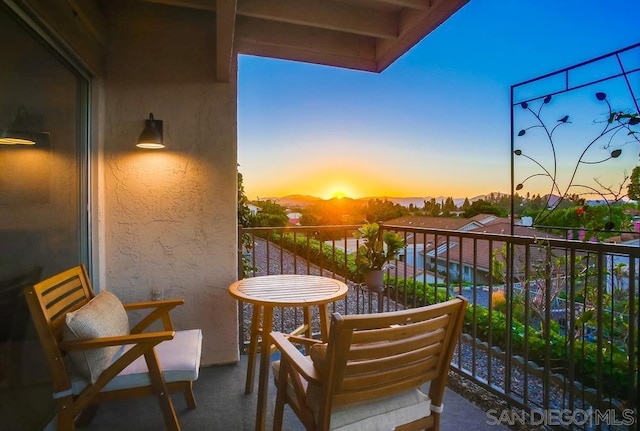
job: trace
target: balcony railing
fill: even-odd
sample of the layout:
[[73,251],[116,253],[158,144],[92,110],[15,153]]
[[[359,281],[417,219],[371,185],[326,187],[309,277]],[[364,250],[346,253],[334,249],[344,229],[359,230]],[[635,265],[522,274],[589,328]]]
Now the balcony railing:
[[[463,334],[452,364],[454,371],[532,417],[553,413],[557,424],[580,429],[594,429],[593,425],[615,424],[615,429],[630,429],[637,424],[638,382],[638,300],[640,261],[640,248],[636,246],[571,241],[543,236],[528,237],[404,227],[385,225],[382,229],[400,232],[408,244],[399,259],[386,270],[384,292],[376,293],[367,291],[355,269],[354,260],[360,242],[352,236],[357,226],[339,226],[238,229],[245,245],[239,254],[240,267],[245,267],[239,277],[272,274],[315,274],[342,279],[351,287],[347,298],[333,305],[334,312],[347,313],[381,312],[428,304],[461,294],[470,300]],[[303,316],[294,310],[280,310],[275,324],[283,331],[296,327]],[[246,344],[249,336],[250,308],[245,304],[240,310],[240,342]]]

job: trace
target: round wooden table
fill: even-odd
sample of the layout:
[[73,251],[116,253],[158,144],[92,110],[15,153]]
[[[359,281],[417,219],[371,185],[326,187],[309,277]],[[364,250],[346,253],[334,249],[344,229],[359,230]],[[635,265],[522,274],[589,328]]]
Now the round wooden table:
[[304,323],[291,333],[296,335],[304,333],[311,338],[311,314],[310,307],[317,306],[319,310],[321,338],[326,342],[328,338],[329,326],[328,304],[345,297],[348,289],[346,284],[338,280],[326,277],[309,275],[268,275],[243,279],[233,283],[229,287],[229,292],[232,296],[240,301],[253,304],[247,375],[245,389],[245,393],[250,393],[253,388],[253,382],[255,363],[259,341],[262,340],[258,393],[256,423],[255,430],[261,430],[265,429],[266,406],[270,361],[271,343],[270,334],[273,324],[273,307],[303,307]]

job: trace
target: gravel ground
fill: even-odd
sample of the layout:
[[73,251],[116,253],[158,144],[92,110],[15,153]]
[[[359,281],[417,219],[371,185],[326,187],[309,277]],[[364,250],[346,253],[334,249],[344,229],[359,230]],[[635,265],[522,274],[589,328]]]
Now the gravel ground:
[[[284,274],[299,274],[322,275],[332,277],[335,275],[327,270],[322,271],[316,266],[286,250],[281,253],[280,248],[257,237],[252,255],[255,275]],[[490,379],[494,387],[505,388],[505,364],[500,358],[492,354],[489,367],[489,356],[485,350],[476,348],[470,337],[462,337],[453,362],[460,368],[471,371],[481,379]],[[493,409],[499,412],[511,409],[507,403],[483,388],[455,372],[451,372],[448,385],[451,389],[465,397],[485,411]],[[345,314],[345,308],[347,314],[374,312],[378,311],[379,299],[377,294],[370,295],[362,286],[348,281],[349,291],[345,299],[333,304],[333,311]],[[513,366],[510,375],[512,392],[521,396],[524,394],[526,380],[527,397],[535,403],[542,403],[543,385],[542,379],[530,373],[526,377],[522,369]],[[302,319],[301,311],[291,308],[283,309],[274,309],[274,319],[277,331],[290,332]],[[563,401],[563,392],[561,387],[552,387],[549,391],[551,404],[561,408],[567,408]],[[245,332],[248,336],[251,318],[251,305],[243,304],[243,317]],[[402,306],[383,297],[382,310],[402,309]],[[541,426],[537,427],[518,425],[510,427],[514,430],[543,430],[548,429]],[[317,309],[313,314],[314,329],[318,329]],[[487,376],[490,368],[492,376]],[[478,298],[478,302],[482,302],[482,298]]]

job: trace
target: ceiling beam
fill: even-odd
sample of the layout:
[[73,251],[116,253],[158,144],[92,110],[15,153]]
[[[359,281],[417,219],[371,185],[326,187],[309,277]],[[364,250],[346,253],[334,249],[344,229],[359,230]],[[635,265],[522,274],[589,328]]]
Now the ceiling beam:
[[230,82],[231,68],[234,52],[234,41],[237,0],[216,0],[216,79],[220,82]]
[[299,49],[288,47],[269,46],[259,45],[249,42],[241,42],[242,49],[242,53],[246,55],[300,62],[342,68],[368,72],[376,72],[377,64],[374,59],[368,59],[345,57],[328,53],[322,53],[312,52],[305,49]]
[[170,6],[182,7],[200,10],[215,12],[216,8],[216,4],[217,0],[141,0],[146,2],[153,3],[162,4]]
[[19,13],[26,13],[33,19],[49,31],[56,34],[58,41],[93,73],[98,74],[102,73],[105,68],[103,49],[106,43],[106,24],[103,18],[94,5],[83,5],[81,1],[57,0],[22,0],[18,2],[7,2],[6,6]]
[[279,58],[365,70],[374,70],[376,65],[375,58],[375,39],[369,37],[316,28],[312,28],[291,24],[238,16],[236,24],[236,46],[238,53]]
[[[238,53],[308,62],[371,71],[381,72],[451,16],[470,0],[361,0],[352,2],[341,0],[138,0],[179,7],[185,7],[216,13],[218,61],[216,73],[219,79],[228,80],[231,55]],[[227,7],[222,13],[217,13],[217,7]],[[78,2],[82,0],[68,0]]]
[[77,16],[90,32],[102,46],[105,46],[107,42],[107,37],[106,24],[103,16],[96,6],[96,4],[92,2],[73,0],[67,0],[67,2],[72,9],[75,16]]
[[[397,37],[399,33],[398,20],[397,14],[360,6],[351,5],[333,0],[237,0],[237,14],[244,16],[311,26],[386,39]],[[216,0],[142,0],[147,2],[214,12],[216,11]],[[385,2],[408,2],[417,7],[426,0],[375,0]]]
[[251,17],[334,30],[380,38],[396,38],[399,32],[397,14],[348,4],[330,0],[319,1],[315,0],[238,0],[238,14]]
[[383,3],[388,4],[414,9],[423,10],[429,8],[433,2],[432,0],[373,0],[379,3]]
[[435,0],[430,9],[422,11],[412,10],[406,10],[402,15],[400,26],[400,37],[395,40],[378,40],[377,47],[377,51],[378,71],[382,71],[421,40],[454,14],[458,10],[470,0]]

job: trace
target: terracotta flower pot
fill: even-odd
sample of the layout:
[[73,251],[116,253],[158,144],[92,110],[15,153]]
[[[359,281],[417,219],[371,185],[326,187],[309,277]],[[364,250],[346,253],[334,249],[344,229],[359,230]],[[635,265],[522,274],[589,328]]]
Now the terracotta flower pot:
[[377,292],[384,290],[383,270],[372,270],[367,272],[364,276],[364,282],[369,290]]

